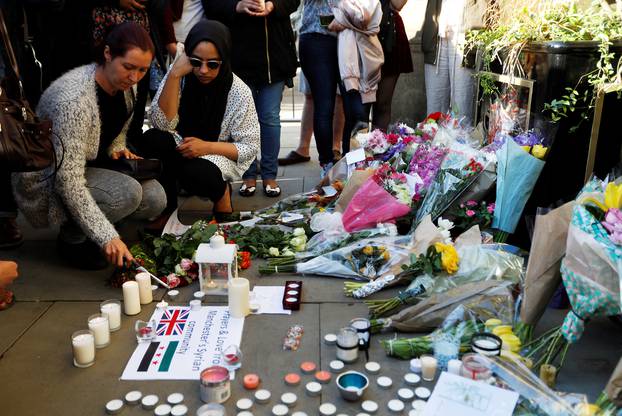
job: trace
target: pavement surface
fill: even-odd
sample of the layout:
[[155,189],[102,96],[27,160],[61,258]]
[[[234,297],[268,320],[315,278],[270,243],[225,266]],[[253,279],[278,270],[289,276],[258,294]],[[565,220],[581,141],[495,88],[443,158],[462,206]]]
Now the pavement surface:
[[[13,286],[17,300],[15,306],[0,314],[0,416],[60,415],[103,415],[105,402],[124,396],[127,391],[138,389],[145,394],[154,393],[162,400],[173,391],[183,393],[191,416],[200,405],[199,383],[195,381],[119,381],[120,376],[136,344],[133,328],[135,319],[147,320],[155,308],[155,302],[146,306],[136,318],[123,316],[121,329],[113,334],[111,345],[97,352],[95,365],[85,370],[72,366],[70,336],[74,331],[86,328],[87,316],[98,311],[102,300],[122,297],[121,291],[105,285],[112,269],[95,272],[78,271],[62,265],[56,255],[55,241],[57,230],[34,230],[20,218],[26,238],[25,244],[17,250],[0,252],[0,257],[19,261],[20,277]],[[302,309],[290,315],[250,315],[245,322],[241,348],[244,355],[243,366],[232,385],[233,396],[226,404],[228,414],[234,416],[236,399],[253,396],[241,386],[241,375],[252,372],[260,375],[263,387],[272,391],[271,403],[254,405],[252,411],[256,415],[269,415],[281,394],[290,391],[298,395],[298,404],[290,411],[304,411],[317,416],[320,403],[333,402],[341,413],[354,415],[360,411],[360,402],[350,403],[340,398],[334,380],[323,388],[322,396],[312,398],[304,395],[304,385],[312,376],[304,376],[300,387],[287,387],[282,380],[286,373],[296,371],[302,361],[314,361],[322,369],[328,370],[328,363],[335,358],[335,347],[322,343],[323,334],[336,332],[353,318],[365,316],[368,308],[362,303],[343,296],[343,279],[297,276],[304,281]],[[563,391],[586,393],[593,401],[606,383],[621,354],[622,338],[620,328],[607,319],[595,319],[588,324],[585,334],[577,345],[572,346],[558,381],[558,388]],[[387,334],[373,338],[369,358],[382,366],[380,374],[391,377],[394,382],[392,389],[382,390],[375,383],[377,376],[370,376],[371,385],[364,398],[379,402],[379,415],[388,415],[387,403],[403,385],[402,377],[408,370],[408,362],[386,357],[378,341],[395,335]],[[283,197],[312,188],[320,178],[316,153],[313,149],[311,162],[280,168],[278,180],[283,189]],[[250,210],[270,205],[276,201],[262,195],[260,185],[254,198],[240,198],[234,185],[236,210]],[[292,324],[303,324],[304,332],[300,349],[294,352],[282,350],[282,339]],[[286,275],[260,277],[256,271],[260,261],[255,261],[252,268],[241,273],[255,285],[277,285],[293,278]],[[284,124],[281,155],[297,147],[299,124]],[[538,331],[560,324],[567,311],[547,310]],[[178,302],[183,305],[197,288],[196,284],[182,289]],[[123,415],[149,415],[154,413],[137,407],[125,407]],[[345,367],[362,371],[365,359]],[[394,290],[375,294],[375,298],[390,297]],[[153,293],[156,301],[166,296],[162,289]]]

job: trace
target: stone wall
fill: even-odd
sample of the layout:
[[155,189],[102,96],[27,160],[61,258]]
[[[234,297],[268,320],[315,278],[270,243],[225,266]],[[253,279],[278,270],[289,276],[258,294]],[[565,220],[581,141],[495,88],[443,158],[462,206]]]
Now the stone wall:
[[392,120],[401,120],[411,124],[422,120],[426,115],[426,107],[423,62],[423,55],[421,51],[421,28],[424,18],[427,0],[409,0],[406,5],[400,13],[405,24],[407,35],[410,41],[410,46],[414,67],[414,72],[409,74],[402,74],[399,79],[393,99],[392,116]]

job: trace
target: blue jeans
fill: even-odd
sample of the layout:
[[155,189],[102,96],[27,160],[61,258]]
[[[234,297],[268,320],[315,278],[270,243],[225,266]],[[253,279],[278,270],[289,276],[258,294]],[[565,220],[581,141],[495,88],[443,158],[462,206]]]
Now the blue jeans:
[[337,37],[315,33],[307,33],[300,36],[299,49],[301,67],[308,81],[314,101],[314,133],[320,161],[322,165],[333,162],[332,144],[333,140],[333,116],[335,100],[335,87],[339,86],[344,105],[345,125],[342,140],[342,150],[344,154],[349,151],[350,134],[357,121],[369,122],[370,105],[363,105],[359,92],[355,90],[346,92],[340,76],[337,47]]
[[[257,112],[260,125],[261,143],[261,157],[260,166],[262,179],[276,179],[278,168],[278,156],[280,148],[280,136],[281,132],[280,113],[280,108],[285,82],[282,81],[259,87],[249,86],[252,92]],[[254,160],[247,171],[243,174],[243,179],[254,179],[257,175],[257,160]]]

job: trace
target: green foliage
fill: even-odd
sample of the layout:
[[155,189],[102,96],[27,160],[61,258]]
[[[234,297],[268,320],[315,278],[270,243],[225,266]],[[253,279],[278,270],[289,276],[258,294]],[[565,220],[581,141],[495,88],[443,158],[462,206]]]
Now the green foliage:
[[249,251],[253,256],[265,258],[270,256],[268,252],[269,248],[273,247],[278,248],[280,252],[289,247],[291,238],[294,236],[290,233],[287,233],[276,227],[244,227],[237,224],[226,228],[226,239],[234,241],[238,246],[240,251]]

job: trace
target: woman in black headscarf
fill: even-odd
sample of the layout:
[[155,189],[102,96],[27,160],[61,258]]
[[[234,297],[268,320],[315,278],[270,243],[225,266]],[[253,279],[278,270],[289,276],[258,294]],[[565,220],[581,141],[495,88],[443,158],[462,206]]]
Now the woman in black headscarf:
[[214,202],[214,213],[217,220],[221,216],[232,212],[230,182],[239,179],[248,168],[258,152],[260,140],[259,124],[250,89],[232,72],[230,59],[231,41],[228,29],[218,21],[202,20],[190,30],[183,48],[178,48],[178,55],[161,84],[152,104],[150,117],[155,129],[146,132],[140,149],[143,154],[162,160],[164,169],[161,181],[167,193],[167,208],[160,220],[162,227],[167,218],[177,207],[177,183],[190,194],[207,197]]

